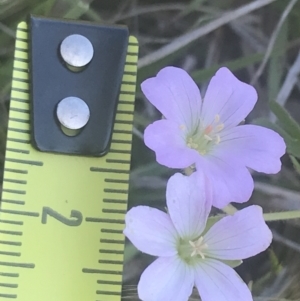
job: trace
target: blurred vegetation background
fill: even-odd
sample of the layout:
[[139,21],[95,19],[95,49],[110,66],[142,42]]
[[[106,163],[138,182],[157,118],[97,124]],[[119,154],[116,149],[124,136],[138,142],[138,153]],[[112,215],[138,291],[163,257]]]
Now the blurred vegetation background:
[[[284,137],[288,147],[288,154],[284,156],[282,170],[279,174],[271,176],[253,173],[255,181],[255,191],[249,203],[261,205],[266,213],[291,210],[300,210],[300,166],[298,162],[300,155],[300,81],[298,76],[300,72],[300,3],[296,0],[221,0],[108,0],[0,0],[0,174],[2,178],[11,83],[15,32],[18,22],[26,19],[30,13],[53,17],[87,20],[109,24],[125,24],[138,39],[140,44],[140,54],[134,128],[129,206],[145,204],[163,209],[165,205],[165,187],[168,177],[174,172],[156,164],[153,152],[146,148],[143,142],[143,131],[148,124],[162,117],[142,95],[139,86],[145,78],[155,75],[158,70],[167,65],[180,66],[191,74],[199,86],[203,96],[210,78],[220,66],[227,66],[242,80],[255,86],[259,95],[259,100],[255,108],[245,122],[262,124],[278,131]],[[237,270],[249,286],[256,300],[300,300],[299,282],[300,278],[300,220],[269,223],[274,235],[274,240],[270,249],[257,257],[246,260]],[[123,298],[137,301],[136,287],[140,274],[153,258],[140,253],[128,243],[126,247]],[[190,300],[199,300],[197,293]]]

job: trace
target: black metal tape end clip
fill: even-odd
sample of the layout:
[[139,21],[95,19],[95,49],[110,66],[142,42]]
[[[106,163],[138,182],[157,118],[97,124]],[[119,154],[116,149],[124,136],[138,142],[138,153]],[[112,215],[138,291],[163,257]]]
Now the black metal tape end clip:
[[44,18],[32,15],[30,19],[31,41],[31,100],[32,140],[35,147],[41,151],[90,156],[101,156],[108,152],[112,134],[117,105],[125,64],[129,36],[128,29],[123,26],[109,26],[87,22]]

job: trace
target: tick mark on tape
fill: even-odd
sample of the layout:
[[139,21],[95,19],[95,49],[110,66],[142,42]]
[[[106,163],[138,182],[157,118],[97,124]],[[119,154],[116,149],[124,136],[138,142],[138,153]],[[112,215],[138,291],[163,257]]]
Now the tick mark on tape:
[[39,166],[43,166],[43,162],[39,161],[23,160],[10,158],[6,158],[6,161],[17,163],[24,164],[34,165]]
[[101,274],[105,274],[118,275],[122,275],[122,272],[120,271],[105,270],[91,269],[87,268],[83,268],[82,271],[84,273],[91,273],[96,274],[94,273]]
[[10,210],[0,209],[0,212],[5,213],[19,215],[30,216],[34,217],[38,217],[39,215],[40,214],[36,212],[32,212],[20,211]]
[[101,280],[97,280],[98,285],[99,284],[116,285],[122,285],[122,282],[120,281],[121,282],[117,281],[113,281]]
[[[1,256],[2,255],[13,256],[20,257],[21,255],[21,253],[19,252],[14,252],[0,251]],[[1,273],[0,275],[1,277]]]
[[96,294],[106,295],[110,295],[119,296],[121,295],[121,292],[115,291],[117,292],[112,291],[108,291],[98,290],[97,289]]
[[[0,244],[9,245],[16,246],[20,246],[23,244],[21,242],[7,241],[2,241],[1,239]],[[1,261],[0,264],[1,266]]]
[[121,219],[108,219],[100,218],[88,217],[84,220],[86,220],[86,222],[90,222],[105,223],[121,224],[125,224],[125,221]]
[[0,276],[7,277],[15,277],[13,278],[19,277],[19,274],[17,273],[4,273],[0,272]]
[[0,287],[16,288],[18,287],[18,284],[3,283],[0,283]]
[[18,225],[22,226],[23,225],[23,221],[19,221],[7,220],[0,219],[0,223],[10,224],[14,225]]
[[35,264],[29,263],[24,263],[8,262],[0,262],[0,265],[5,266],[17,267],[24,268],[35,268]]
[[124,252],[119,250],[103,249],[99,249],[99,253],[106,254],[116,254],[123,255]]
[[17,295],[13,294],[0,294],[0,297],[7,298],[16,299],[17,297]]

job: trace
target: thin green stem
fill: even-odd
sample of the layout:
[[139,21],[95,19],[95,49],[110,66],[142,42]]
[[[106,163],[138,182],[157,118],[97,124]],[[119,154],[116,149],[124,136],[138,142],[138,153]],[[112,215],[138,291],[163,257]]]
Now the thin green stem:
[[265,213],[264,216],[265,221],[274,221],[287,220],[300,218],[300,210],[296,211],[289,211],[279,212],[269,213]]
[[[296,210],[294,211],[286,211],[280,212],[266,213],[263,215],[266,222],[267,221],[274,221],[287,220],[300,218],[300,210]],[[233,205],[230,204],[221,210],[224,212],[229,215],[233,215],[234,213],[238,211]]]
[[238,211],[232,204],[228,204],[227,206],[222,209],[223,212],[229,215],[232,215]]

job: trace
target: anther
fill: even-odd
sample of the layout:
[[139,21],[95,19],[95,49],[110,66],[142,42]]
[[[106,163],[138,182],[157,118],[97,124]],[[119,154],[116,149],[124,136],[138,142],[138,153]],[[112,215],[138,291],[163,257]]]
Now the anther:
[[220,125],[216,126],[216,130],[219,131],[220,131],[224,128],[224,124],[218,124]]
[[198,240],[194,241],[189,241],[189,243],[192,247],[193,248],[192,250],[191,257],[193,257],[197,255],[201,255],[200,256],[203,260],[205,257],[203,253],[203,249],[207,248],[207,244],[202,244],[202,243],[204,239],[202,235]]
[[204,137],[206,140],[211,141],[213,140],[211,137],[205,134]]
[[216,117],[214,119],[217,124],[220,120],[220,116],[218,114],[214,116]]

